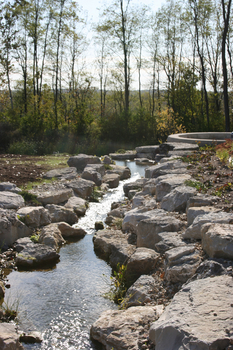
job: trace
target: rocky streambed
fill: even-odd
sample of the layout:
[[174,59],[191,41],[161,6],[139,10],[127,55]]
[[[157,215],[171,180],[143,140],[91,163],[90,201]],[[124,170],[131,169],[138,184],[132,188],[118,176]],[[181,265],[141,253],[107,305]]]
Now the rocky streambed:
[[[150,162],[156,157],[160,164],[150,166],[146,169],[145,177],[124,185],[125,200],[114,202],[106,220],[108,227],[103,230],[97,231],[93,239],[95,252],[102,259],[107,261],[114,270],[118,263],[126,265],[126,280],[129,288],[121,304],[122,310],[111,309],[103,312],[91,326],[91,338],[101,344],[104,349],[154,349],[158,350],[193,349],[212,349],[229,350],[233,348],[233,309],[232,290],[233,286],[232,273],[233,247],[233,214],[222,210],[216,204],[216,196],[200,194],[197,189],[186,185],[188,180],[193,180],[185,163],[175,157],[192,152],[191,146],[180,145],[174,146],[165,144],[155,151],[155,146],[143,148],[136,151],[140,156],[139,161]],[[41,244],[46,245],[48,241],[54,253],[58,248],[70,235],[74,237],[85,234],[82,230],[71,234],[76,229],[72,227],[72,216],[60,218],[70,199],[66,198],[63,202],[49,203],[45,194],[37,194],[44,206],[31,208],[30,215],[19,209],[17,215],[25,216],[23,221],[16,218],[10,221],[9,216],[5,215],[11,223],[11,242],[15,239],[15,227],[19,227],[18,231],[28,236],[27,229],[43,226],[39,239]],[[16,264],[35,266],[34,256],[24,255],[25,246],[32,244],[25,239],[17,242],[21,249],[16,258]],[[69,179],[69,186],[65,178],[59,184],[59,192],[63,186],[67,193],[71,189],[77,194],[70,197],[80,198],[83,191],[77,190],[77,180]],[[104,175],[94,166],[90,165],[91,170],[83,176],[103,182]],[[110,176],[104,183],[110,187],[113,180],[117,176]],[[42,211],[36,217],[35,208]],[[70,164],[74,170],[79,167],[73,166],[74,158]],[[43,223],[49,218],[53,223]],[[115,175],[120,169],[114,168]],[[170,155],[169,160],[164,155]],[[72,212],[76,213],[74,205]],[[118,179],[122,176],[118,172]],[[67,236],[63,234],[68,231]]]

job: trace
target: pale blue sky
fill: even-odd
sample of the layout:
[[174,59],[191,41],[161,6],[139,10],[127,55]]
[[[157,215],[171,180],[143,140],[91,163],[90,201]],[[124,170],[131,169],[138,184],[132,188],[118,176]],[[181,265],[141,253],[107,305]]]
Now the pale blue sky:
[[[78,3],[83,9],[84,10],[88,12],[88,16],[89,20],[98,21],[98,12],[97,8],[101,8],[104,3],[111,4],[112,0],[104,0],[106,1],[100,0],[77,0]],[[154,12],[160,8],[166,1],[167,0],[142,0],[144,1],[138,0],[131,0],[132,5],[133,4],[141,4],[146,5],[151,7]]]

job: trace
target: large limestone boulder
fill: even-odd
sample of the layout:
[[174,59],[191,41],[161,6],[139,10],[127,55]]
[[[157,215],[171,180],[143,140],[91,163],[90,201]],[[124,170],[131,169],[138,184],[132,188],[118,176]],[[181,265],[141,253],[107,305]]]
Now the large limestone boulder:
[[187,210],[187,223],[189,227],[192,224],[196,217],[205,215],[211,213],[215,212],[215,213],[220,211],[220,209],[218,209],[213,206],[197,206],[193,207],[189,207]]
[[77,216],[72,209],[57,205],[52,204],[48,204],[45,208],[47,209],[49,213],[51,218],[51,222],[54,223],[63,221],[68,223],[68,224],[72,225],[78,222],[78,218]]
[[133,284],[141,275],[148,274],[154,269],[158,260],[160,256],[160,254],[156,253],[154,250],[142,247],[140,247],[135,250],[135,251],[130,257],[127,263],[126,277],[128,286]]
[[195,274],[197,268],[201,262],[201,259],[199,251],[195,249],[195,245],[181,245],[183,246],[173,248],[165,252],[165,279],[170,282],[175,283],[184,283]]
[[23,191],[14,184],[9,182],[1,182],[0,185],[0,191],[6,191],[16,193],[21,193],[19,192]]
[[173,161],[169,161],[165,163],[159,164],[149,167],[145,169],[145,177],[148,178],[156,178],[162,175],[164,175],[174,173],[180,174],[182,172],[183,174],[187,172],[187,164],[186,164],[179,160],[175,160]]
[[19,220],[15,212],[10,210],[6,210],[0,209],[0,246],[7,249],[10,246],[19,238],[26,237],[30,236],[32,233],[32,229],[26,226],[23,222]]
[[[122,226],[123,231],[127,231],[136,232],[136,228],[138,224],[141,220],[149,218],[155,216],[153,215],[158,215],[159,211],[158,210],[160,209],[152,210],[148,210],[148,208],[144,207],[140,207],[131,210],[126,213],[123,221]],[[165,211],[161,210],[161,214],[165,213]]]
[[[139,350],[138,342],[141,340],[140,334],[145,332],[145,328],[147,328],[147,325],[159,318],[163,311],[163,305],[157,306],[142,306],[132,307],[126,310],[109,310],[102,313],[100,317],[92,326],[90,332],[91,338],[97,341],[102,344],[106,350],[118,349],[121,350],[127,350],[132,349]],[[144,340],[146,346],[147,339],[145,335]]]
[[184,349],[191,350],[195,349],[208,350],[225,350],[232,344],[233,330],[232,304],[233,284],[233,280],[231,276],[224,275],[211,278],[206,278],[201,280],[197,280],[186,285],[175,295],[172,301],[166,308],[162,316],[152,325],[149,335],[155,346],[155,350],[179,350]]
[[133,306],[141,306],[152,302],[153,298],[152,297],[156,292],[156,284],[154,278],[151,276],[145,275],[141,275],[132,286],[128,289],[126,294],[121,304],[122,309],[123,308],[127,308]]
[[233,260],[233,225],[227,224],[207,224],[202,227],[202,246],[203,250],[207,253],[209,257],[214,258],[222,258],[229,259]]
[[154,214],[152,217],[140,221],[136,229],[137,239],[137,247],[146,247],[151,249],[155,249],[155,244],[161,240],[158,234],[162,232],[178,232],[182,228],[183,224],[182,222],[174,217],[169,215],[161,209],[153,210]]
[[207,223],[215,223],[232,224],[233,222],[233,215],[232,213],[220,212],[210,212],[209,214],[197,216],[194,220],[192,224],[186,230],[182,235],[184,239],[197,239],[197,240],[202,238],[201,230],[202,226],[203,225]]
[[202,193],[197,193],[196,195],[190,198],[189,199],[187,205],[187,210],[191,207],[195,207],[214,206],[218,201],[218,197],[209,195],[201,194]]
[[160,147],[156,145],[151,145],[153,146],[144,146],[136,147],[136,151],[137,153],[136,157],[139,158],[143,158],[154,159],[156,154],[159,153]]
[[155,244],[155,249],[158,253],[163,254],[168,250],[173,248],[181,246],[185,244],[181,238],[181,235],[176,232],[162,232],[157,234],[159,241],[159,242]]
[[162,199],[161,204],[161,208],[170,212],[174,211],[179,212],[185,212],[186,210],[187,202],[190,197],[194,195],[197,190],[194,188],[188,186],[182,185],[183,186],[179,186],[174,189],[164,197]]
[[87,164],[84,170],[85,172],[85,170],[89,170],[91,169],[97,172],[102,176],[100,177],[104,176],[105,172],[105,168],[104,164],[100,163],[102,164]]
[[105,229],[97,232],[93,239],[94,245],[94,249],[97,254],[98,255],[105,260],[109,261],[111,266],[115,268],[118,263],[126,265],[129,258],[134,252],[136,248],[134,245],[128,243],[128,239],[126,234],[124,234],[119,230],[109,230]]
[[114,188],[118,187],[120,179],[120,175],[113,173],[106,173],[103,178],[104,179],[102,179],[104,183],[106,183],[109,187],[110,188]]
[[85,215],[88,206],[88,202],[84,199],[80,197],[72,196],[74,197],[69,198],[66,204],[65,203],[65,208],[72,209],[75,213],[77,216],[81,216]]
[[110,153],[109,156],[114,160],[133,160],[136,156],[136,151],[132,151],[128,150],[130,151],[126,151],[123,153]]
[[61,234],[61,232],[58,227],[57,225],[52,223],[52,224],[46,226],[41,230],[39,238],[39,243],[44,244],[56,250],[57,249],[63,244],[65,244],[65,241]]
[[46,209],[42,206],[37,206],[39,207],[26,207],[22,208],[17,211],[17,215],[21,218],[19,219],[24,222],[27,226],[34,228],[39,228],[39,227],[47,225],[51,223],[51,217],[48,210]]
[[[187,174],[182,174],[178,176],[170,175],[171,176],[167,179],[164,179],[160,181],[159,182],[156,186],[156,197],[157,201],[160,201],[169,193],[175,188],[184,184],[186,180],[190,180],[191,178],[191,176]],[[166,200],[165,201],[164,206],[169,207]],[[173,193],[173,198],[175,194],[178,198],[179,197],[177,193]],[[194,190],[192,194],[196,192]],[[190,194],[191,192],[191,187],[190,189]]]
[[114,164],[110,166],[111,168],[111,170],[107,170],[106,173],[107,174],[116,174],[120,176],[120,180],[122,180],[130,178],[131,174],[130,169],[128,167],[124,166],[114,165]]
[[86,199],[91,196],[95,183],[92,181],[87,180],[79,178],[78,179],[70,182],[66,184],[67,187],[73,190],[76,195],[84,199]]
[[61,233],[62,237],[66,240],[74,240],[83,238],[86,234],[86,231],[81,228],[79,228],[71,226],[65,222],[60,222],[56,224]]
[[83,171],[87,164],[100,164],[101,162],[99,158],[100,157],[88,155],[82,154],[78,154],[77,156],[73,156],[68,159],[67,163],[69,167],[74,167],[79,171]]
[[44,192],[40,192],[36,193],[38,201],[42,203],[43,205],[50,204],[60,204],[65,202],[71,197],[74,195],[72,189],[64,189],[60,190],[51,190]]
[[94,182],[96,186],[101,186],[102,180],[101,174],[92,168],[89,168],[85,167],[84,171],[82,173],[81,177],[84,179],[89,180]]
[[25,204],[24,200],[22,196],[16,193],[8,191],[0,191],[0,208],[7,209],[18,209],[25,206]]
[[14,324],[10,323],[0,323],[0,349],[5,350],[23,350],[24,348],[22,344],[21,344],[19,340],[20,334],[16,332],[16,327]]
[[59,169],[54,169],[49,171],[43,175],[43,178],[47,179],[51,179],[55,178],[58,179],[63,179],[70,180],[76,178],[77,174],[77,169],[74,167],[69,167],[65,168]]
[[134,190],[138,191],[142,190],[142,189],[144,186],[147,180],[142,178],[143,179],[138,179],[134,182],[129,183],[125,184],[124,183],[123,190],[124,192],[126,197],[128,197],[129,191]]
[[[56,250],[46,245],[29,241],[29,238],[23,238],[16,241],[16,251],[19,251],[16,255],[16,259],[15,261],[17,266],[21,268],[37,268],[43,266],[50,266],[56,264],[56,263],[59,259],[59,255],[56,251]],[[22,244],[21,240],[24,240],[24,243]],[[19,249],[20,244],[21,248]]]

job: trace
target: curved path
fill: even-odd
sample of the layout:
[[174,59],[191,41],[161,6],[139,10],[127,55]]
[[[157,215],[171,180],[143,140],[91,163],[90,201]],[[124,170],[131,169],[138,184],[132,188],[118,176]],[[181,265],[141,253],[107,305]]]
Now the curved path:
[[187,133],[173,134],[168,136],[167,141],[168,142],[174,142],[189,143],[193,144],[198,143],[200,147],[201,146],[208,145],[212,144],[214,142],[218,144],[221,143],[225,142],[226,139],[230,139],[231,137],[231,133],[229,132],[197,132],[195,133]]

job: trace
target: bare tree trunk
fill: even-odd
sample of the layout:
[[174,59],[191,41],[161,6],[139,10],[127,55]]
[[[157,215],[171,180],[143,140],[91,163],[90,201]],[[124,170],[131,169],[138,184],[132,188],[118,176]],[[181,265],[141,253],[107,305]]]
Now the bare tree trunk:
[[222,61],[223,77],[224,97],[224,101],[225,121],[225,131],[228,132],[230,131],[230,122],[229,107],[228,86],[227,63],[226,65],[226,40],[227,34],[229,27],[230,12],[231,6],[231,0],[229,0],[227,8],[227,12],[226,14],[225,4],[224,0],[222,0],[222,6],[223,14],[224,26],[222,38]]

